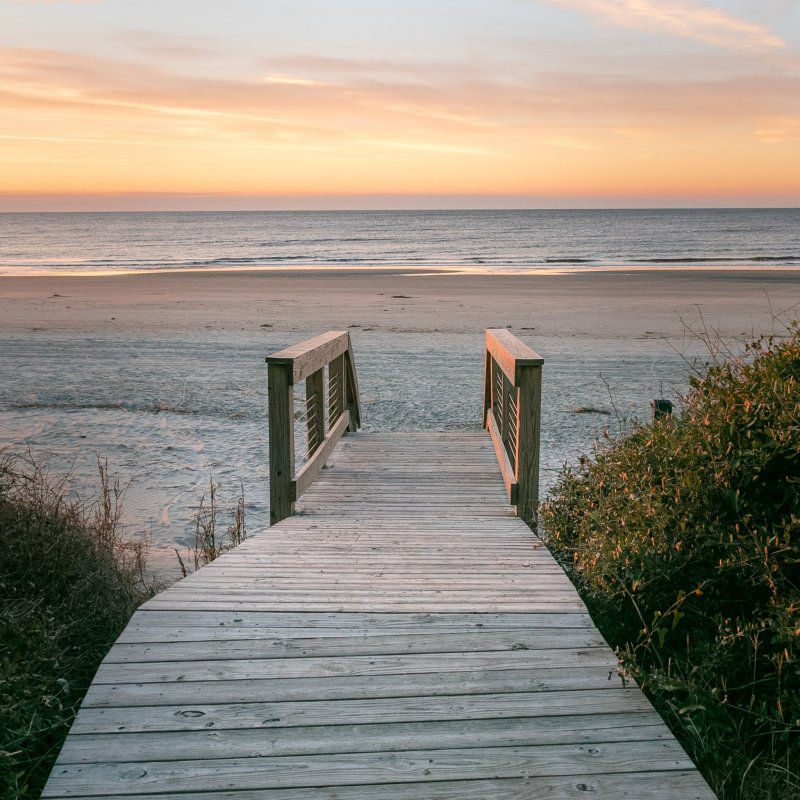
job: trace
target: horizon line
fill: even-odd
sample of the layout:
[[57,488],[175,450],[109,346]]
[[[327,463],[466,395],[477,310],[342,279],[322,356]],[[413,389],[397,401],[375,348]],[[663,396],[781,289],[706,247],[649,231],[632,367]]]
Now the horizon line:
[[560,197],[536,195],[436,194],[340,194],[266,195],[162,192],[114,193],[36,193],[0,192],[0,213],[144,213],[240,212],[244,213],[305,211],[310,212],[438,211],[611,210],[791,209],[800,208],[800,197],[788,197],[780,195],[743,195],[723,197],[714,194],[664,197],[607,195]]

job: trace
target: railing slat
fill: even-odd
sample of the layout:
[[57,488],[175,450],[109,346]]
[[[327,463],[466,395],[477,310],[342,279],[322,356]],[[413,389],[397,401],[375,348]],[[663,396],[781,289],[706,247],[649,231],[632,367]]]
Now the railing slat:
[[321,445],[325,438],[324,395],[324,370],[320,368],[306,378],[306,402],[308,414],[307,421],[307,431],[308,451],[309,459]]
[[331,361],[329,367],[329,418],[331,425],[336,421],[344,409],[345,405],[344,401],[345,387],[345,364],[346,354],[341,354]]
[[501,377],[502,407],[502,423],[500,428],[501,436],[503,442],[509,455],[514,451],[514,444],[510,442],[510,423],[511,407],[510,398],[513,391],[515,391],[513,383],[509,381],[504,373]]
[[510,463],[506,449],[501,437],[498,427],[493,415],[487,415],[487,425],[495,450],[504,483],[510,504],[516,505],[518,494],[518,485],[516,481],[513,468]]
[[333,449],[347,429],[350,423],[349,412],[345,410],[334,424],[325,440],[304,465],[291,482],[290,492],[293,500],[297,500],[307,490],[324,466]]

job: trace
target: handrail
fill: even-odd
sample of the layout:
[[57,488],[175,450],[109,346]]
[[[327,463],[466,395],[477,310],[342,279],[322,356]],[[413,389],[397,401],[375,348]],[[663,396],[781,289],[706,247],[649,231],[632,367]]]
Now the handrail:
[[[357,381],[349,331],[331,331],[267,356],[268,374],[270,492],[270,525],[275,524],[293,514],[295,502],[308,488],[324,466],[337,441],[348,431],[356,431],[361,423]],[[305,419],[309,458],[299,471],[295,472],[296,460],[294,433],[294,385],[305,379]]]
[[516,514],[527,522],[535,522],[538,508],[542,357],[505,329],[486,329],[485,381],[483,425],[491,434],[510,504],[516,505]]

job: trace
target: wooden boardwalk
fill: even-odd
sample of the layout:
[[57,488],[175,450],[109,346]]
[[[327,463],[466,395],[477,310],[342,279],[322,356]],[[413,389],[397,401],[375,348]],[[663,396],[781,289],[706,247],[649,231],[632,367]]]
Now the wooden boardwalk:
[[713,794],[639,689],[619,679],[616,659],[597,631],[569,580],[509,503],[508,473],[501,481],[495,440],[484,432],[353,434],[341,440],[302,499],[285,503],[294,513],[146,603],[136,614],[100,668],[45,789],[44,798],[122,798],[232,800],[513,800],[548,798],[713,799]]
[[[483,432],[356,434],[361,419],[350,335],[336,330],[276,353],[269,360],[270,528],[150,600],[135,615],[100,667],[43,793],[45,798],[147,798],[155,800],[498,800],[577,797],[700,800],[714,796],[636,685],[622,685],[615,659],[566,576],[523,520],[536,514],[539,478],[539,416],[542,358],[506,331],[487,331]],[[297,424],[304,428],[308,457],[298,470],[295,465]]]

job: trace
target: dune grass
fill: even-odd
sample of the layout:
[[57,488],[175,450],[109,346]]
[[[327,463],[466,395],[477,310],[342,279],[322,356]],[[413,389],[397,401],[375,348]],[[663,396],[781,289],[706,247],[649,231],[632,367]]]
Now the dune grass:
[[574,579],[602,633],[618,650],[623,668],[645,688],[720,798],[800,798],[800,463],[800,334],[795,322],[784,335],[751,341],[737,355],[712,346],[710,364],[695,376],[682,413],[645,426],[583,458],[577,469],[566,469],[540,514],[551,549]]
[[244,490],[242,486],[235,506],[230,510],[231,521],[226,530],[221,531],[219,519],[220,512],[218,496],[219,488],[212,477],[209,483],[209,491],[201,497],[194,517],[195,531],[195,542],[193,547],[188,548],[185,559],[176,547],[175,552],[182,576],[185,577],[238,546],[247,539]]
[[4,798],[38,798],[62,743],[98,665],[139,604],[156,590],[145,573],[145,544],[126,541],[120,535],[120,488],[110,483],[105,465],[98,463],[101,485],[100,498],[90,506],[71,496],[64,481],[53,484],[32,461],[0,454],[0,709],[0,796]]

